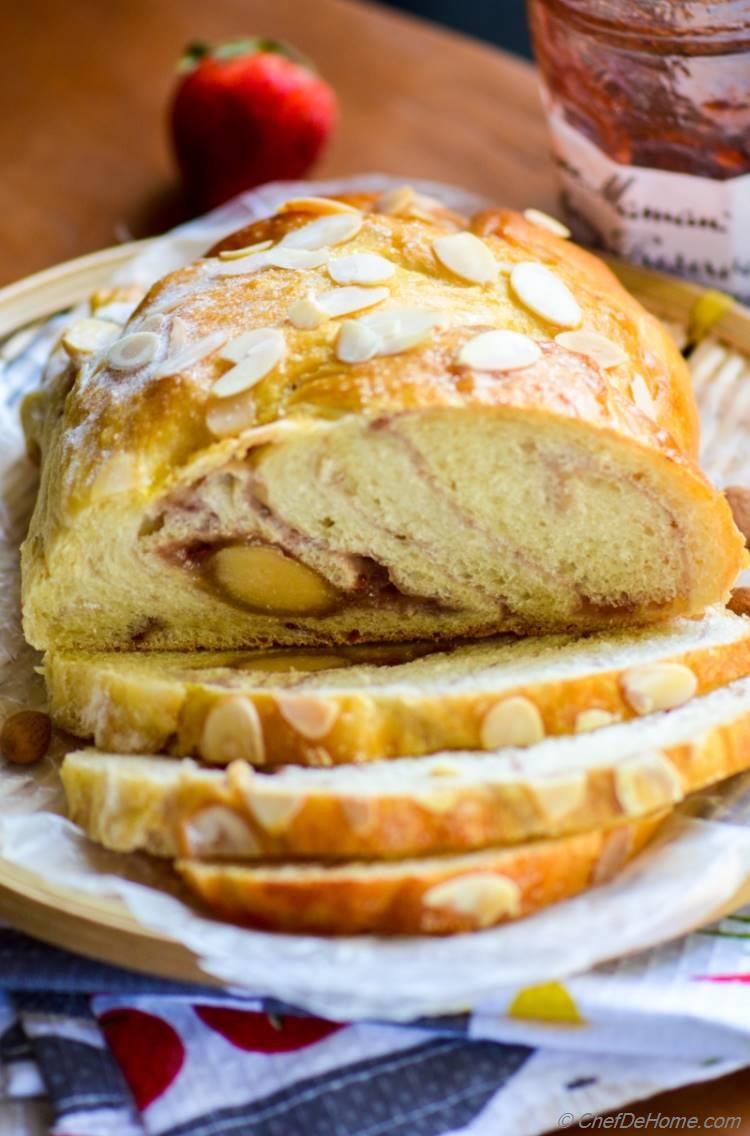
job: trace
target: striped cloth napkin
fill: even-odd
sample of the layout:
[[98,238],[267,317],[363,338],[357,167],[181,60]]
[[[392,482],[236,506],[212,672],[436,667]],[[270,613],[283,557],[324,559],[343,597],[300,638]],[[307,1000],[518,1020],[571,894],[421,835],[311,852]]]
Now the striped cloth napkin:
[[737,1061],[690,1062],[589,1054],[470,1039],[468,1016],[425,1021],[416,1025],[344,1024],[305,1016],[282,1005],[154,979],[87,960],[37,942],[13,930],[0,927],[0,1136],[150,1136],[460,1136],[531,1136],[688,1082],[712,1078],[740,1067]]

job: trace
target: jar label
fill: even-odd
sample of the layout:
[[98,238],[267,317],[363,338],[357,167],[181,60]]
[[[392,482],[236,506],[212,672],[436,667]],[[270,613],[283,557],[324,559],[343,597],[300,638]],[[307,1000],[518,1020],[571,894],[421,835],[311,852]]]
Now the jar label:
[[553,152],[563,183],[563,198],[575,236],[582,242],[604,248],[628,260],[733,293],[750,301],[750,173],[722,181],[703,176],[618,164],[565,120],[561,111],[546,99]]

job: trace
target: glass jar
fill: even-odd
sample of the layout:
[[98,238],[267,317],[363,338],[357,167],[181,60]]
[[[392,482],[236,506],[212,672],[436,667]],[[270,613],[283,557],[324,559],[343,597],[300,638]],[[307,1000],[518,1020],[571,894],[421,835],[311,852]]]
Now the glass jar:
[[646,264],[750,296],[750,0],[528,0],[532,35],[540,69],[554,152],[562,178],[564,204],[576,237]]

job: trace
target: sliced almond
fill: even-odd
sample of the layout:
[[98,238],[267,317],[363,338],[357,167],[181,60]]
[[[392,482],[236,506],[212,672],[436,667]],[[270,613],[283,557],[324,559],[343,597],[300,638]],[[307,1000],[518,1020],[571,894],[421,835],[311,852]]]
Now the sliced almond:
[[62,346],[69,356],[88,355],[103,349],[111,344],[121,333],[121,327],[115,322],[99,318],[83,318],[73,323],[65,332],[61,341]]
[[320,304],[312,294],[291,305],[287,313],[287,317],[294,327],[301,330],[311,330],[315,329],[330,319],[330,315]]
[[641,374],[636,374],[630,384],[630,393],[633,401],[640,411],[652,420],[657,420],[657,410],[655,401],[647,385],[645,380]]
[[612,829],[605,837],[598,859],[591,872],[591,884],[598,885],[605,882],[614,877],[626,863],[630,851],[631,843],[629,831],[626,827],[621,826]]
[[377,334],[358,320],[346,320],[341,325],[336,344],[335,352],[338,360],[345,363],[354,364],[367,361],[377,355],[380,344],[380,340]]
[[385,301],[390,295],[389,289],[385,287],[372,288],[368,287],[347,286],[326,291],[317,295],[316,302],[331,318],[335,318],[373,307]]
[[521,908],[521,893],[517,884],[510,878],[490,873],[475,872],[454,877],[432,887],[423,894],[422,902],[425,907],[433,909],[442,909],[471,918],[479,928],[489,927],[503,918],[518,916]]
[[270,263],[268,250],[252,253],[239,258],[221,260],[213,270],[213,276],[226,277],[241,275],[251,275],[268,268]]
[[489,248],[479,237],[469,232],[457,232],[438,237],[432,243],[433,250],[440,263],[455,275],[472,283],[488,284],[498,279],[498,266]]
[[376,335],[379,341],[378,355],[386,356],[401,353],[423,342],[430,334],[439,321],[438,313],[423,309],[403,307],[393,307],[361,317],[358,322]]
[[510,281],[513,292],[525,307],[548,322],[563,327],[574,328],[579,326],[582,320],[582,313],[578,303],[567,285],[546,266],[537,262],[522,262],[514,265],[510,275]]
[[622,347],[607,337],[597,332],[583,329],[582,330],[561,332],[555,336],[555,341],[566,349],[586,356],[604,369],[616,367],[628,361],[628,355]]
[[224,398],[235,395],[252,387],[278,366],[285,354],[285,340],[282,332],[273,328],[263,328],[247,334],[245,341],[246,349],[240,362],[224,374],[212,387],[212,393],[215,397]]
[[[176,314],[171,321],[169,331],[169,349],[170,353],[176,353],[188,345],[190,341],[190,332],[186,321]],[[222,342],[225,337],[222,333]]]
[[608,726],[620,720],[617,715],[599,708],[592,708],[579,712],[575,720],[575,733],[584,733]]
[[96,502],[117,495],[126,493],[132,494],[142,486],[143,482],[140,464],[135,456],[129,453],[116,453],[103,464],[92,485],[90,493],[91,501]]
[[239,395],[223,399],[210,406],[206,413],[206,423],[211,433],[217,438],[230,437],[235,437],[254,426],[257,418],[257,410],[255,401],[251,392],[241,392]]
[[375,207],[377,212],[398,216],[407,215],[410,209],[415,203],[418,195],[409,184],[388,191],[381,195]]
[[362,227],[363,217],[359,211],[351,212],[346,211],[322,217],[285,234],[280,243],[283,247],[298,249],[317,250],[343,243],[352,239]]
[[278,694],[275,699],[280,712],[285,721],[302,736],[311,740],[321,740],[329,733],[339,715],[339,708],[334,702],[310,695],[296,694]]
[[523,211],[524,218],[531,223],[548,231],[561,238],[566,239],[571,238],[571,232],[569,228],[556,218],[541,210],[534,208],[528,208]]
[[656,752],[640,754],[624,760],[615,768],[615,793],[624,812],[630,815],[637,815],[646,813],[681,800],[684,794],[681,778],[671,761],[662,752]]
[[458,362],[473,369],[483,371],[509,371],[525,368],[539,361],[542,356],[541,350],[536,342],[526,335],[510,330],[485,331],[467,341],[459,351]]
[[204,760],[213,764],[225,765],[237,759],[256,765],[264,764],[265,750],[261,722],[254,704],[247,698],[237,695],[232,695],[219,702],[209,711],[204,724],[201,742],[201,755]]
[[257,840],[246,820],[230,807],[221,805],[211,805],[200,809],[182,824],[181,841],[183,854],[198,858],[230,857],[244,858],[257,856],[261,851]]
[[347,203],[326,197],[311,196],[292,198],[281,204],[276,211],[277,215],[289,212],[304,212],[320,214],[351,213],[358,214],[360,211]]
[[583,770],[573,773],[536,779],[530,783],[530,788],[542,813],[547,821],[557,822],[579,808],[585,801],[588,784],[587,776]]
[[488,711],[481,724],[480,737],[482,747],[487,751],[507,747],[526,747],[541,741],[545,732],[542,717],[536,706],[527,698],[520,696],[513,696],[500,701]]
[[289,827],[290,823],[300,811],[304,803],[302,798],[288,795],[282,793],[274,794],[267,792],[255,794],[251,792],[246,798],[246,806],[262,829],[270,833],[276,835],[283,833]]
[[[179,350],[167,357],[156,369],[154,373],[155,377],[159,377],[180,374],[215,352],[224,342],[225,336],[223,332],[216,331],[192,343],[188,343]],[[170,335],[170,348],[172,342]]]
[[218,253],[219,259],[226,261],[238,260],[257,253],[263,252],[271,248],[274,243],[272,240],[265,240],[240,248],[223,250]]
[[396,269],[395,265],[388,259],[375,253],[362,252],[329,260],[328,271],[331,277],[337,284],[344,285],[352,284],[367,286],[382,284],[392,277]]
[[152,362],[160,348],[161,342],[160,338],[154,331],[138,331],[130,333],[115,341],[109,349],[107,356],[107,360],[110,366],[118,370],[136,370]]
[[622,686],[625,697],[631,707],[640,715],[672,709],[685,703],[697,692],[697,678],[693,671],[687,666],[677,663],[654,663],[633,667],[623,673]]
[[269,266],[291,270],[308,270],[320,267],[328,263],[328,254],[326,250],[310,250],[302,248],[285,247],[287,248],[277,247],[266,254]]

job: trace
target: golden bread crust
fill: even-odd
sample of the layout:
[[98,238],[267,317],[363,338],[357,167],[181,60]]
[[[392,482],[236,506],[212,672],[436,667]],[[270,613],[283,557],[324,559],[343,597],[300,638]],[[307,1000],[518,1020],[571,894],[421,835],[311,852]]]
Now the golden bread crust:
[[403,861],[384,872],[375,866],[358,865],[298,872],[293,867],[266,870],[182,860],[175,865],[192,892],[213,914],[232,921],[274,931],[321,934],[449,934],[474,931],[523,917],[611,878],[648,843],[671,813],[667,811],[605,829],[469,857],[444,858],[430,861]]
[[[55,643],[91,647],[212,647],[282,643],[339,643],[361,638],[393,640],[645,622],[701,609],[725,597],[745,557],[727,505],[709,485],[696,465],[697,421],[685,363],[666,334],[597,259],[507,210],[486,212],[467,224],[495,265],[496,278],[482,285],[458,275],[441,261],[434,242],[456,232],[456,219],[441,209],[403,216],[380,211],[377,199],[357,198],[362,227],[324,255],[377,254],[393,266],[384,307],[432,313],[438,322],[429,335],[408,349],[346,364],[336,358],[341,319],[325,319],[316,327],[298,327],[289,314],[295,304],[333,289],[327,259],[319,267],[248,270],[242,259],[224,260],[220,254],[260,242],[283,240],[315,219],[306,206],[276,214],[229,237],[202,259],[164,278],[147,294],[125,329],[159,341],[152,361],[132,370],[113,363],[107,350],[56,360],[46,399],[27,414],[31,446],[42,450],[42,485],[24,554],[24,608],[27,637],[40,648]],[[477,455],[511,444],[540,472],[542,508],[565,515],[577,512],[576,485],[627,495],[624,507],[653,512],[664,537],[643,521],[653,551],[675,539],[663,577],[635,596],[636,584],[612,581],[619,551],[592,582],[570,582],[578,571],[561,551],[548,567],[536,550],[524,567],[534,585],[480,580],[494,535],[500,547],[508,540],[490,510],[460,517],[463,502],[450,471],[432,469],[431,458],[445,454],[453,425],[476,436]],[[441,557],[463,541],[454,526],[481,534],[481,555],[454,580],[449,562],[429,581],[407,558],[431,542],[380,493],[371,509],[384,509],[377,540],[364,518],[351,518],[345,454],[329,488],[342,515],[327,549],[322,513],[308,532],[288,492],[307,450],[312,465],[299,478],[326,478],[326,452],[347,447],[355,472],[372,451],[374,470],[402,460],[433,496],[420,515],[440,529]],[[191,557],[202,539],[264,542],[312,568],[345,599],[343,610],[307,613],[291,625],[282,612],[239,617],[225,595],[209,597]],[[608,368],[555,339],[562,327],[522,301],[507,269],[528,262],[547,269],[573,295],[584,330],[607,337],[624,361]],[[217,356],[221,344],[264,327],[284,334],[284,359],[245,391],[227,398],[216,394],[217,379],[231,368]],[[500,328],[530,338],[540,354],[537,362],[491,375],[461,361],[460,350],[485,330]],[[254,486],[242,489],[245,505],[253,494],[254,516],[206,533],[214,515],[200,496],[239,464]],[[169,370],[176,320],[190,347],[211,342],[208,354]],[[189,529],[187,513],[204,528],[161,545],[158,531],[182,509],[180,535]],[[104,562],[112,585],[110,601],[95,568]],[[217,416],[239,423],[218,438]],[[518,573],[524,548],[507,570]],[[488,476],[478,464],[472,486]]]
[[[446,655],[435,655],[438,669],[431,673],[424,664],[406,662],[430,653],[428,646],[384,648],[338,648],[336,652],[251,655],[99,654],[50,652],[44,664],[52,717],[61,729],[94,742],[100,749],[124,753],[168,753],[227,765],[236,754],[209,751],[207,726],[214,712],[228,702],[246,703],[257,720],[259,743],[247,760],[262,766],[293,764],[326,766],[426,754],[446,750],[497,748],[503,744],[517,744],[511,731],[507,741],[486,726],[495,707],[513,697],[531,705],[541,720],[540,738],[567,735],[588,728],[586,716],[598,711],[600,724],[639,717],[625,680],[633,664],[625,661],[608,669],[592,666],[588,673],[562,675],[554,672],[509,681],[508,668],[523,667],[528,655],[525,643],[504,643],[493,656],[492,642],[457,649],[452,668]],[[679,649],[666,643],[649,654],[650,661],[684,666],[694,678],[693,694],[700,696],[750,673],[750,639],[739,622],[737,638]],[[658,644],[660,631],[637,631],[604,641],[601,650],[624,650],[629,640],[636,647],[651,635]],[[570,639],[551,637],[533,645],[553,665],[561,651],[575,649]],[[298,698],[310,713],[325,714],[326,730],[309,736],[305,718],[288,711]],[[479,681],[493,661],[504,665],[494,681]],[[455,683],[463,672],[477,675],[476,686]],[[581,642],[581,652],[597,650],[597,639]],[[394,689],[385,685],[383,676],[392,669]]]

